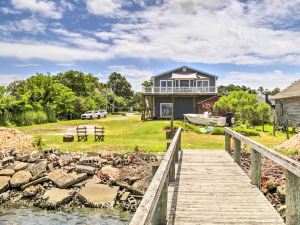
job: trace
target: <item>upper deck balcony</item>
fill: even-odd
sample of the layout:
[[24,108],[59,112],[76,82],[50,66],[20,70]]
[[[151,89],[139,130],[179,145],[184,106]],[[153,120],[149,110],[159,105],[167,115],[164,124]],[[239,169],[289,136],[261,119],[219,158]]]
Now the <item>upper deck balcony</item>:
[[211,94],[217,94],[217,87],[213,86],[209,86],[205,87],[143,87],[143,88],[142,92],[145,94],[162,94],[160,95],[169,94]]

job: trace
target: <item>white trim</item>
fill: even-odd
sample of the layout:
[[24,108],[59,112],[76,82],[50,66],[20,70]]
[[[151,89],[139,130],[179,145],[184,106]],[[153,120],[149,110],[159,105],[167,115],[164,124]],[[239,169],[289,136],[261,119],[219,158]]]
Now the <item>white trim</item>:
[[[166,88],[166,90],[168,90],[169,87],[168,87],[167,83],[170,82],[172,83],[171,85],[171,89],[173,93],[173,81],[174,80],[160,80],[160,93],[162,93],[161,89],[162,91],[162,88]],[[164,81],[166,82],[166,87],[162,87],[161,83],[163,82]],[[167,92],[169,91],[165,91]]]
[[[172,118],[173,112],[174,112],[173,103],[160,103],[160,118]],[[172,107],[172,114],[169,116],[163,116],[162,113],[162,105],[171,105]]]

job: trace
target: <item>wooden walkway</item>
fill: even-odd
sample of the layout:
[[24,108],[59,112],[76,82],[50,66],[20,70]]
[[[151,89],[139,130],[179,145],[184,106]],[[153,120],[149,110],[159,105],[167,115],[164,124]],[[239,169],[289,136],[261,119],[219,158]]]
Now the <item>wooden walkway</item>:
[[275,225],[284,224],[283,220],[257,187],[251,184],[249,178],[237,164],[228,153],[223,150],[184,150],[179,153],[179,162],[176,171],[176,181],[168,187],[168,224],[185,225],[189,224],[214,225],[230,225],[234,224],[245,225]]

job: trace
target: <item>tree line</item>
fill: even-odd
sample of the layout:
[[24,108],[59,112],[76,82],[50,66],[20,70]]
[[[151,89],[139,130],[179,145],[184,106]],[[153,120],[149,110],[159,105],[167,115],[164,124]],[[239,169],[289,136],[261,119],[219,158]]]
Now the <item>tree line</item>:
[[105,83],[100,82],[98,78],[92,74],[88,74],[78,71],[71,70],[62,73],[58,73],[54,75],[49,74],[38,73],[24,80],[15,81],[6,86],[0,86],[0,124],[5,126],[12,125],[30,125],[34,123],[39,124],[49,122],[55,122],[59,119],[65,119],[71,114],[73,119],[80,118],[80,115],[86,111],[90,110],[107,109],[108,111],[115,112],[119,110],[126,110],[130,107],[138,108],[140,100],[140,93],[135,93],[132,89],[131,84],[127,81],[125,77],[118,73],[114,72],[108,77],[108,81]]

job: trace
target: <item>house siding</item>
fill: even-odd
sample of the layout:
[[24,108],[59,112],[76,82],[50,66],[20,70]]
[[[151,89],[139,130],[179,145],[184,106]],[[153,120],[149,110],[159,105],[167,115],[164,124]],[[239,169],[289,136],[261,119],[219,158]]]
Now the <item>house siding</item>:
[[[212,96],[197,96],[179,97],[175,96],[174,99],[173,111],[175,120],[176,119],[183,119],[183,114],[192,113],[198,113],[197,103],[206,99]],[[156,98],[155,96],[155,109],[154,116],[159,118],[160,116],[160,104],[163,103],[172,103],[172,97],[157,96]],[[194,103],[194,99],[195,97],[195,101]]]
[[[185,73],[182,69],[183,68],[176,70],[160,76],[154,78],[154,85],[155,87],[159,87],[160,85],[160,81],[162,80],[166,80],[171,79],[172,73],[176,73],[186,75],[184,74],[188,74],[195,73],[195,71],[187,68]],[[209,80],[209,85],[212,86],[216,86],[216,79],[215,77],[200,73],[196,72],[201,76],[206,78],[204,79],[198,79],[201,80]]]
[[[282,126],[286,125],[287,119],[289,120],[293,120],[288,124],[291,126],[299,126],[300,124],[300,97],[296,97],[298,98],[282,99],[275,100],[275,109],[277,121],[278,126]],[[283,105],[283,114],[281,114],[281,102]]]

